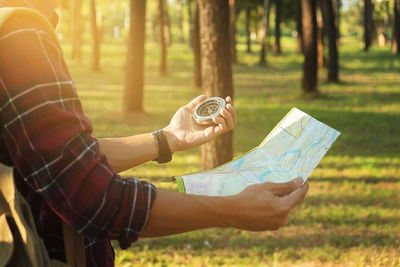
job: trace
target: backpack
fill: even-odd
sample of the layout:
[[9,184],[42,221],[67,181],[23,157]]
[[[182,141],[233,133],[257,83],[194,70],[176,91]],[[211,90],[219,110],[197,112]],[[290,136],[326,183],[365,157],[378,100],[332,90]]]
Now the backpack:
[[[64,267],[68,266],[85,267],[85,254],[82,236],[75,231],[67,224],[63,223],[64,242],[67,261],[68,265],[59,261],[50,259],[43,241],[38,235],[29,205],[20,193],[16,190],[12,173],[10,168],[0,164],[0,267],[6,266],[19,267]],[[31,17],[49,29],[48,31],[58,43],[58,39],[50,22],[40,13],[33,9],[18,7],[4,7],[0,9],[0,29],[8,19],[22,15]]]

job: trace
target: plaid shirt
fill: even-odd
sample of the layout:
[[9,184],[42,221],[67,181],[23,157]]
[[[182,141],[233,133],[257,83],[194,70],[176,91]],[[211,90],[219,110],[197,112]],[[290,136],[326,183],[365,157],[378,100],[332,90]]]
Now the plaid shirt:
[[28,18],[23,18],[10,21],[0,32],[0,162],[14,167],[14,176],[17,187],[30,204],[39,235],[43,238],[51,258],[65,260],[61,220],[66,221],[85,237],[86,261],[88,266],[114,266],[114,255],[109,239],[118,240],[122,248],[126,248],[137,239],[147,222],[152,202],[155,196],[155,188],[149,183],[132,179],[121,179],[113,170],[100,150],[97,140],[92,136],[92,125],[84,114],[73,82],[66,66],[58,43],[53,39],[44,26]]

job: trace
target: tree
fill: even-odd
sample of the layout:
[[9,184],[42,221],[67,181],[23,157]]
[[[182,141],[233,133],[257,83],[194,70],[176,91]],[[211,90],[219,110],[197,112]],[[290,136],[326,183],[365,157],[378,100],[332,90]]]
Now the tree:
[[368,51],[371,44],[372,44],[373,26],[373,21],[372,17],[373,9],[373,5],[371,0],[364,0],[364,43],[365,41],[364,51]]
[[318,69],[317,54],[317,31],[316,8],[316,0],[302,0],[302,14],[303,36],[303,45],[304,53],[305,61],[304,59],[303,71],[302,88],[306,95],[313,96],[317,94],[317,73]]
[[337,34],[336,38],[337,46],[339,46],[340,42],[340,16],[341,18],[340,12],[342,4],[342,0],[336,0],[336,5],[334,5],[335,23],[335,28],[337,29],[336,34]]
[[269,29],[268,27],[269,23],[268,22],[269,18],[270,6],[270,0],[264,0],[263,2],[262,15],[262,20],[260,38],[260,47],[261,45],[259,64],[262,65],[266,65],[267,62],[266,57],[266,49],[267,45],[266,44],[266,40],[268,33]]
[[82,26],[81,12],[82,4],[82,0],[73,0],[72,11],[72,39],[73,37],[72,59],[77,60],[79,64],[82,62],[82,55],[81,48],[82,42],[81,44]]
[[317,45],[318,63],[318,67],[321,68],[324,66],[324,27],[323,8],[323,4],[325,0],[317,0],[316,2],[316,6],[317,26]]
[[336,83],[339,81],[338,76],[338,61],[337,38],[337,30],[335,21],[335,17],[333,4],[333,0],[323,0],[324,6],[323,10],[325,11],[325,22],[327,31],[328,39],[329,56],[328,63],[328,77],[327,81],[330,82]]
[[276,55],[280,55],[281,53],[281,48],[280,41],[281,33],[280,29],[282,10],[282,1],[284,0],[276,0],[275,3],[275,37],[274,54]]
[[394,0],[394,12],[393,39],[392,48],[394,53],[399,55],[400,53],[400,0]]
[[303,0],[295,0],[296,19],[297,40],[297,53],[299,54],[303,54],[303,41],[302,22],[302,16],[301,1]]
[[[228,0],[199,0],[200,14],[200,18],[202,65],[203,86],[207,95],[224,97],[233,95],[233,90],[232,73],[229,25],[229,4]],[[233,133],[229,132],[202,146],[201,151],[201,164],[203,169],[209,169],[218,166],[231,160],[233,156]]]
[[231,47],[232,63],[235,64],[237,63],[236,44],[236,9],[235,0],[229,0],[230,14],[230,37]]
[[160,47],[161,51],[160,56],[160,74],[162,75],[166,75],[167,73],[167,62],[166,57],[167,51],[167,47],[165,35],[165,26],[164,19],[165,17],[164,0],[158,0],[159,16],[159,20],[160,40]]
[[[187,6],[189,30],[189,46],[192,47],[193,37],[192,37],[194,25],[194,23],[192,11],[192,0],[187,0]],[[196,0],[195,3],[197,2]]]
[[183,0],[177,0],[176,3],[176,10],[177,22],[179,30],[179,39],[181,43],[183,43],[185,42],[183,26]]
[[247,52],[250,53],[251,51],[251,33],[250,29],[251,13],[251,8],[249,0],[245,0],[245,8],[246,22],[245,26],[246,30],[246,36]]
[[92,70],[97,71],[101,70],[100,69],[100,49],[99,32],[97,24],[97,22],[96,5],[95,0],[90,0],[90,7],[91,21],[92,41],[93,45],[92,46],[92,59],[91,66]]
[[194,86],[200,88],[202,85],[202,75],[201,70],[202,72],[201,59],[201,53],[200,32],[200,28],[199,7],[197,1],[196,2],[196,6],[195,13],[193,30],[192,37],[192,46],[194,58],[193,78],[193,82]]
[[130,112],[143,112],[143,97],[144,63],[145,26],[146,0],[130,0],[130,26],[128,42],[128,48],[126,68],[126,73],[124,95],[123,102],[124,100],[124,110]]

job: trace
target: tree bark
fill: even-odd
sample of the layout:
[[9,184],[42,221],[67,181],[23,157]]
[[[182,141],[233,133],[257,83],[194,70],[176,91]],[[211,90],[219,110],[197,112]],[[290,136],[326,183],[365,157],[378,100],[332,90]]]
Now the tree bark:
[[249,53],[252,51],[251,46],[251,35],[250,28],[251,14],[251,10],[250,5],[248,1],[246,1],[245,8],[245,12],[246,16],[245,21],[246,37],[247,51]]
[[194,20],[193,35],[192,46],[194,58],[193,79],[193,83],[195,87],[200,88],[201,88],[202,84],[202,74],[201,53],[200,32],[200,27],[199,8],[198,3],[196,3],[196,7]]
[[[200,12],[202,59],[202,64],[203,86],[208,96],[219,96],[224,98],[227,96],[233,96],[232,68],[231,61],[231,54],[229,32],[229,4],[228,0],[199,0]],[[231,160],[233,156],[233,133],[229,132],[202,146],[201,151],[201,165],[203,169],[209,169],[218,166]]]
[[335,0],[334,10],[335,20],[335,26],[337,30],[336,33],[336,39],[337,47],[339,47],[340,43],[340,24],[341,16],[340,12],[342,4],[342,0]]
[[128,47],[126,71],[125,85],[123,102],[124,110],[128,112],[143,112],[143,92],[144,70],[144,55],[145,33],[146,0],[130,0],[130,27],[128,43]]
[[237,63],[236,42],[236,11],[235,0],[229,0],[230,12],[230,37],[231,47],[232,63],[235,64]]
[[372,15],[373,9],[371,0],[364,0],[364,41],[365,45],[364,47],[364,51],[368,51],[370,46],[372,43],[373,26]]
[[316,0],[302,0],[302,14],[303,36],[304,54],[305,58],[303,67],[303,71],[302,88],[306,95],[313,96],[317,94],[317,75],[318,67],[317,56],[318,58],[317,49],[317,31],[316,8]]
[[166,59],[167,47],[165,35],[165,26],[164,19],[165,17],[164,0],[160,0],[158,1],[159,7],[159,19],[160,39],[160,74],[162,75],[166,75],[167,73],[167,64]]
[[73,0],[72,19],[73,42],[72,57],[72,59],[76,60],[80,65],[82,62],[82,54],[81,50],[82,42],[81,44],[82,26],[81,11],[82,5],[82,1],[80,0]]
[[295,0],[296,16],[296,20],[297,38],[297,53],[299,54],[303,54],[303,39],[302,20],[302,14],[301,1],[303,0]]
[[393,36],[392,47],[393,53],[400,55],[400,0],[394,0],[394,10],[393,32]]
[[267,61],[266,52],[267,45],[265,39],[267,38],[269,29],[268,25],[269,25],[268,21],[269,19],[270,9],[270,5],[271,1],[269,0],[264,0],[263,2],[262,15],[262,23],[261,28],[262,28],[261,32],[260,41],[260,47],[261,45],[259,64],[262,65],[266,65]]
[[91,20],[92,40],[92,57],[91,66],[92,70],[97,71],[101,70],[100,69],[100,48],[99,31],[97,23],[97,18],[96,5],[95,0],[90,0],[90,8]]
[[[194,21],[192,11],[192,0],[187,0],[187,7],[189,26],[189,45],[191,49],[192,47],[193,39],[193,35]],[[195,2],[196,4],[196,1]]]
[[277,55],[281,55],[281,46],[280,42],[281,34],[280,27],[282,12],[282,1],[284,0],[278,0],[276,1],[275,2],[276,6],[275,23],[275,37],[274,54]]
[[329,82],[338,83],[339,79],[338,78],[338,61],[337,38],[337,29],[335,23],[335,16],[333,4],[332,0],[323,0],[326,1],[325,3],[324,9],[325,13],[325,19],[328,38],[329,57],[328,62],[328,77],[327,81]]
[[177,20],[179,31],[179,39],[181,43],[184,43],[185,41],[183,27],[183,0],[177,0],[176,3]]
[[317,0],[316,3],[317,26],[317,46],[318,62],[318,66],[319,68],[323,68],[324,64],[324,29],[323,8],[323,1],[327,1],[325,0]]

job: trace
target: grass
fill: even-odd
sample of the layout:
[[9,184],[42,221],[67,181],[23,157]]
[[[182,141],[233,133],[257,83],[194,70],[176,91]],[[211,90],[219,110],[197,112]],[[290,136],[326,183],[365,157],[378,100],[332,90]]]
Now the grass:
[[[319,77],[320,99],[307,100],[300,97],[300,86],[302,57],[295,53],[295,43],[288,39],[283,40],[283,55],[279,57],[268,56],[269,63],[267,67],[257,66],[257,46],[252,54],[246,53],[243,45],[239,45],[239,64],[234,67],[235,103],[238,113],[238,118],[234,141],[235,155],[240,155],[257,145],[290,108],[294,105],[343,133],[310,177],[310,189],[307,197],[291,216],[289,226],[275,232],[254,233],[232,229],[210,229],[163,238],[142,240],[136,243],[128,250],[116,250],[116,266],[344,266],[400,266],[400,58],[390,53],[390,48],[380,49],[373,47],[369,53],[362,52],[362,45],[351,39],[343,38],[340,50],[340,84],[325,84],[326,71],[322,70]],[[191,86],[192,55],[186,44],[175,44],[168,49],[169,76],[160,77],[158,73],[158,46],[150,42],[146,48],[146,83],[144,103],[146,114],[123,114],[121,110],[124,70],[125,46],[121,44],[110,44],[103,47],[102,72],[96,73],[89,71],[86,65],[80,66],[71,61],[70,68],[86,113],[93,121],[96,137],[121,136],[146,132],[165,126],[177,108],[185,104],[201,92]],[[164,166],[148,163],[123,173],[149,179],[159,187],[176,189],[175,183],[161,182],[160,178],[192,172],[199,169],[199,149],[176,153],[172,162]],[[69,55],[70,47],[65,46],[65,52]],[[89,48],[85,46],[85,54],[89,55]]]

